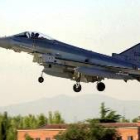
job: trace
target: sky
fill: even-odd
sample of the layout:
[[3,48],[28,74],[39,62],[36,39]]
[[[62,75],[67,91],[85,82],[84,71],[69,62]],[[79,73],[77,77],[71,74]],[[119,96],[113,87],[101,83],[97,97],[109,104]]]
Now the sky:
[[[138,0],[93,0],[26,0],[22,1],[16,0],[0,0],[0,36],[6,36],[11,35],[25,31],[38,31],[64,42],[78,46],[86,49],[105,54],[110,55],[113,53],[119,53],[140,42],[140,1]],[[14,104],[36,100],[42,98],[52,97],[62,95],[60,94],[71,96],[78,96],[88,94],[101,94],[122,100],[140,100],[140,84],[136,81],[131,81],[127,83],[123,81],[107,80],[103,81],[107,85],[105,92],[99,93],[96,89],[96,83],[89,83],[91,84],[82,83],[83,89],[81,93],[75,93],[72,89],[74,81],[44,75],[45,81],[43,84],[39,84],[37,80],[41,73],[43,67],[37,64],[32,62],[33,58],[31,55],[24,53],[16,53],[11,50],[6,50],[0,47],[0,106]]]

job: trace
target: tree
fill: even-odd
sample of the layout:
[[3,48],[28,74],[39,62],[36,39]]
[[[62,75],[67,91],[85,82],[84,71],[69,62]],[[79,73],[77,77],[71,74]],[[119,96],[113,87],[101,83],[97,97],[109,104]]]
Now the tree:
[[28,135],[26,135],[25,138],[25,140],[33,140],[33,138],[32,138]]
[[72,126],[71,124],[65,132],[63,132],[59,133],[56,137],[57,140],[88,140],[89,134],[88,130],[86,126],[87,125],[81,124],[72,124]]
[[105,119],[107,114],[107,113],[111,110],[105,107],[105,103],[101,103],[100,112],[100,119]]
[[53,124],[53,115],[51,111],[49,113],[48,122],[49,124]]
[[63,121],[61,114],[57,111],[55,112],[54,113],[53,120],[55,124],[60,124],[64,123],[64,119]]
[[10,126],[9,125],[8,115],[7,112],[4,112],[4,114],[2,118],[1,125],[0,129],[1,127],[1,133],[0,131],[1,135],[2,140],[6,140],[7,138],[8,130]]
[[23,128],[35,128],[39,127],[38,124],[38,122],[35,116],[30,114],[29,115],[24,117],[23,120]]
[[37,126],[38,124],[39,127],[44,125],[47,124],[48,120],[47,119],[44,115],[45,114],[40,114],[38,117],[37,121],[38,120]]
[[90,140],[113,140],[118,138],[119,136],[119,135],[115,129],[111,128],[107,128],[96,122],[92,121],[91,121],[89,125],[90,129]]
[[58,111],[55,111],[54,114],[51,112],[49,112],[48,123],[51,124],[63,124],[64,122],[64,120],[61,115]]
[[120,121],[121,122],[131,123],[130,122],[130,120],[125,118],[126,117],[122,117]]
[[119,137],[119,136],[116,130],[114,129],[112,129],[106,128],[101,125],[100,125],[96,122],[92,121],[92,122],[89,123],[91,124],[76,124],[70,125],[66,131],[64,132],[62,132],[58,135],[56,137],[57,140],[113,140],[118,137]]
[[102,122],[118,122],[120,120],[121,116],[122,115],[117,114],[116,111],[109,109],[105,107],[105,103],[103,103],[101,104],[100,113],[100,117],[99,121]]
[[137,117],[132,120],[132,122],[136,123],[136,122],[140,121],[140,116]]

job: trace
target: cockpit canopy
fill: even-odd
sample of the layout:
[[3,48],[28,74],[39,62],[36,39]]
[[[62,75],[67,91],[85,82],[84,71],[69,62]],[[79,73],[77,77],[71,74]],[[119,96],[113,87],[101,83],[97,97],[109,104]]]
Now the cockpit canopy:
[[41,39],[54,40],[54,39],[48,36],[38,32],[25,32],[15,35],[15,37],[26,38],[28,38],[31,39],[29,38],[34,39]]

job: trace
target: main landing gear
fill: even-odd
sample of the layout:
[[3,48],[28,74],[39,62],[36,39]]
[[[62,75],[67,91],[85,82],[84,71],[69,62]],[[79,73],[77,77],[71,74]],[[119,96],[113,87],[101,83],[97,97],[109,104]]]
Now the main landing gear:
[[[80,92],[82,89],[82,87],[78,81],[75,85],[74,83],[73,90],[76,92]],[[97,90],[101,92],[105,90],[105,84],[101,82],[98,82],[97,85]]]
[[82,89],[82,87],[78,81],[75,85],[74,83],[73,90],[76,92],[80,92]]
[[97,83],[97,90],[100,91],[104,91],[105,89],[105,84],[101,82]]

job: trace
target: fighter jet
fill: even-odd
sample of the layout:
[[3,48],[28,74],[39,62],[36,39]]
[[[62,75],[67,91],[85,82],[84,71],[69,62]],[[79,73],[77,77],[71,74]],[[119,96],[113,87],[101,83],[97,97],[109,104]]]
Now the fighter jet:
[[109,56],[81,48],[71,45],[62,42],[42,34],[38,32],[31,32],[27,31],[22,33],[11,36],[0,38],[0,47],[13,50],[16,52],[26,52],[33,55],[33,61],[45,67],[44,68],[41,73],[41,75],[38,79],[39,83],[44,83],[43,73],[53,76],[70,79],[76,82],[73,87],[74,92],[80,92],[82,89],[81,82],[85,82],[87,83],[92,82],[92,83],[96,82],[98,91],[105,91],[105,85],[102,81],[105,79],[110,79],[123,80],[126,82],[129,80],[136,80],[140,82],[140,43],[123,52],[119,54],[112,53],[112,56]]

